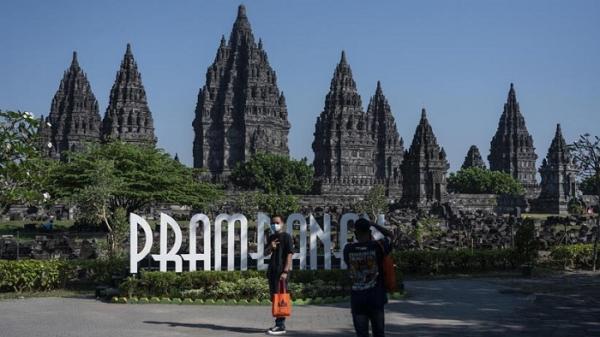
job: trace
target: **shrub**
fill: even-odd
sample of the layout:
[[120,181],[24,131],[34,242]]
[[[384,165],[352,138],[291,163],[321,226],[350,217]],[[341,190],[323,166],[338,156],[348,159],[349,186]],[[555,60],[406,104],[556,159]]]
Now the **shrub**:
[[28,291],[43,291],[55,289],[62,286],[67,282],[66,277],[71,274],[69,271],[69,266],[66,262],[58,260],[20,260],[16,261],[0,260],[0,292],[13,291],[17,292]]
[[463,249],[448,251],[444,250],[436,251],[406,251],[394,252],[393,256],[399,271],[406,274],[424,274],[428,275],[441,274],[483,272],[514,269],[517,265],[517,258],[514,250],[510,249],[494,250],[475,250]]
[[240,188],[248,190],[260,190],[266,193],[275,194],[305,194],[309,192],[312,186],[314,172],[312,166],[307,163],[307,159],[297,160],[291,159],[285,156],[263,153],[257,153],[246,162],[238,164],[231,173],[230,179],[234,185]]
[[584,204],[579,200],[575,198],[572,198],[568,203],[568,210],[569,214],[578,215],[580,215],[584,213]]
[[128,273],[128,262],[126,258],[112,257],[106,259],[82,260],[72,260],[68,261],[70,268],[74,274],[73,278],[75,278],[77,283],[92,284],[111,284],[113,281],[113,276],[118,275],[124,278]]
[[515,245],[516,253],[521,264],[530,265],[530,266],[534,264],[538,255],[539,243],[536,238],[535,229],[535,224],[533,219],[525,219],[523,223],[517,230],[515,237]]
[[553,248],[550,255],[553,260],[562,264],[563,267],[583,269],[591,269],[593,261],[593,244],[575,244],[573,245],[566,245],[558,246]]
[[[171,297],[210,300],[239,300],[248,299],[269,300],[269,287],[263,271],[250,270],[252,271],[198,271],[182,273],[168,272],[141,272],[138,278],[131,277],[126,279],[120,286],[122,295],[145,297]],[[347,270],[294,270],[290,275],[290,291],[295,298],[342,296],[348,293],[350,285]]]
[[491,171],[483,168],[471,167],[472,168],[462,169],[455,173],[451,173],[448,179],[448,189],[450,192],[461,193],[484,194],[494,194],[523,195],[524,191],[522,184],[510,175],[504,172],[496,171]]

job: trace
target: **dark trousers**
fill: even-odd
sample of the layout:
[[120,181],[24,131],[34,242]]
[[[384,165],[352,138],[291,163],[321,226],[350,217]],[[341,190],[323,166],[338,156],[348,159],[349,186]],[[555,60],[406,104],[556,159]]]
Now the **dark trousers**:
[[353,322],[355,329],[357,337],[369,337],[369,321],[372,327],[373,337],[384,337],[384,310],[366,310],[358,314],[354,313],[352,314],[353,318]]
[[[269,276],[269,285],[271,300],[273,300],[273,295],[279,291],[279,277],[273,277]],[[285,329],[285,317],[277,317],[275,320],[275,325],[277,326]],[[285,282],[285,289],[287,289],[287,279],[283,282]]]

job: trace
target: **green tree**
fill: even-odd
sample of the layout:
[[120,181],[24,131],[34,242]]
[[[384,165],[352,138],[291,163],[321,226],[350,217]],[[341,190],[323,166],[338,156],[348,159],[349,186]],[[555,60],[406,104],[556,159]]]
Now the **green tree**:
[[[596,136],[593,137],[588,134],[584,134],[574,143],[569,147],[575,162],[579,169],[579,174],[584,180],[590,182],[585,186],[589,189],[590,194],[597,196],[600,203],[600,200],[600,170],[600,137]],[[597,219],[594,243],[593,248],[593,270],[596,272],[598,252],[598,244],[600,236],[600,215],[596,214]],[[600,205],[598,205],[598,209],[600,209]],[[591,185],[591,188],[587,186]]]
[[387,198],[385,194],[385,187],[382,185],[374,185],[369,191],[366,197],[362,200],[356,203],[354,207],[356,212],[367,214],[374,221],[376,220],[378,215],[382,213],[387,213],[389,209],[389,203]]
[[600,177],[596,176],[588,176],[584,178],[583,178],[580,184],[580,189],[584,195],[597,195],[597,192],[600,188]]
[[285,156],[262,153],[258,153],[252,157],[249,161],[243,163],[239,163],[232,172],[230,178],[233,184],[241,189],[250,190],[260,190],[267,193],[284,194],[306,194],[310,192],[312,185],[314,172],[312,166],[307,164],[307,159],[297,160],[291,159]]
[[[197,178],[198,172],[179,163],[161,150],[150,147],[133,145],[120,142],[113,142],[108,144],[98,145],[89,145],[85,151],[67,154],[67,161],[58,168],[54,173],[55,184],[58,188],[56,194],[61,197],[78,200],[87,193],[104,197],[108,196],[108,208],[112,210],[123,208],[131,212],[157,202],[185,205],[201,209],[219,198],[222,193],[213,185],[201,182]],[[102,188],[94,187],[103,184]]]
[[37,129],[39,125],[39,121],[35,119],[31,113],[27,112],[4,111],[0,110],[0,207],[5,208],[11,204],[18,203],[38,204],[49,199],[49,195],[45,189],[47,174],[53,163],[40,158],[38,148]]
[[245,215],[251,220],[255,220],[255,217],[258,212],[264,212],[272,216],[276,214],[284,216],[300,211],[300,206],[298,198],[292,195],[255,192],[243,192],[236,196],[233,201],[233,212],[238,212]]
[[462,169],[455,173],[451,173],[448,179],[448,188],[450,192],[460,193],[483,194],[489,193],[496,194],[523,195],[524,189],[520,182],[507,173],[498,171],[491,171],[483,168],[471,167],[472,168]]

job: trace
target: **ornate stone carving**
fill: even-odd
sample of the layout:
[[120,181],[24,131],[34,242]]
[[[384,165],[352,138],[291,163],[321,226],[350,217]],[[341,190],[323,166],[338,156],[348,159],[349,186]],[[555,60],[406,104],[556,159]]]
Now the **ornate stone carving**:
[[461,168],[464,169],[473,167],[486,169],[486,166],[482,158],[479,150],[477,146],[476,145],[472,145],[469,149]]
[[488,157],[491,170],[499,171],[503,171],[510,174],[522,183],[530,196],[537,194],[538,187],[536,179],[536,162],[537,156],[533,144],[533,140],[526,127],[524,118],[520,111],[513,84],[511,83],[507,101],[504,106],[504,110],[500,118],[497,131],[491,142],[490,153]]
[[141,79],[141,75],[138,69],[132,53],[130,44],[128,43],[120,69],[117,73],[115,82],[110,92],[109,103],[103,122],[103,137],[104,141],[118,140],[129,143],[140,145],[149,145],[154,146],[157,140],[154,134],[154,127],[152,115],[148,106],[145,90]]
[[100,138],[100,127],[101,123],[97,101],[85,74],[79,65],[76,52],[74,52],[70,67],[65,72],[58,89],[52,101],[50,112],[47,118],[42,117],[40,124],[40,148],[44,154],[52,158],[59,159],[67,151],[77,151],[83,149],[87,142],[98,142]]
[[543,161],[539,170],[541,177],[541,193],[535,204],[535,210],[543,213],[568,214],[568,204],[569,200],[576,197],[577,183],[576,178],[577,170],[573,162],[573,160],[562,134],[560,124],[557,124],[556,132],[546,157]]
[[206,83],[199,93],[194,122],[195,139],[193,145],[194,167],[207,168],[213,176],[226,175],[233,169],[238,162],[243,162],[256,152],[265,152],[283,155],[288,155],[288,135],[290,126],[287,117],[287,109],[284,95],[278,91],[276,73],[270,66],[261,41],[256,44],[246,13],[245,6],[239,5],[238,14],[228,41],[223,36],[214,62],[207,70]]
[[416,129],[412,143],[408,151],[405,152],[403,165],[402,169],[403,173],[403,192],[402,203],[406,205],[421,207],[427,206],[435,202],[441,203],[446,201],[447,197],[446,183],[446,174],[449,168],[446,156],[445,150],[438,145],[431,126],[428,122],[425,109],[422,109],[420,122]]

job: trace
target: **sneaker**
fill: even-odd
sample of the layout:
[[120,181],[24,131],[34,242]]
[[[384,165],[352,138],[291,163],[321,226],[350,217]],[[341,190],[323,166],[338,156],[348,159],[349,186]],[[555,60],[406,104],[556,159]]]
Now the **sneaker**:
[[286,333],[286,329],[283,327],[275,326],[273,327],[268,329],[267,332],[268,335],[282,335]]

